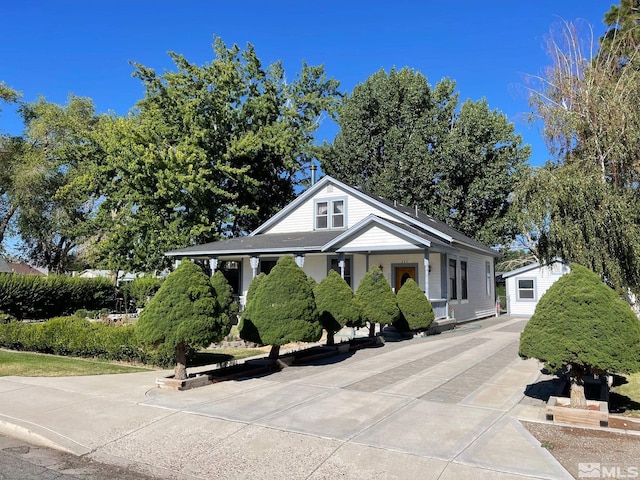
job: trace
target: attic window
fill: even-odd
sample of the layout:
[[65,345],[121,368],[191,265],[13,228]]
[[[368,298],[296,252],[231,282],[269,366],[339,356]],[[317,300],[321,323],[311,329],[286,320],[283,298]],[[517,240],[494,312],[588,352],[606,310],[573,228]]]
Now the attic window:
[[316,229],[340,229],[346,226],[346,198],[341,198],[339,199],[331,199],[316,201],[314,214],[315,214],[314,224]]

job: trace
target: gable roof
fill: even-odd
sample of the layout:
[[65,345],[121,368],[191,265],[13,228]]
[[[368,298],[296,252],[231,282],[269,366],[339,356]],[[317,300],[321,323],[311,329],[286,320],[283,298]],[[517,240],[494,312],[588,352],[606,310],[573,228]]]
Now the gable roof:
[[[395,203],[381,197],[347,185],[329,176],[325,176],[247,236],[240,237],[169,251],[164,255],[176,257],[181,255],[200,256],[257,254],[296,252],[327,251],[372,226],[376,225],[412,243],[426,247],[436,245],[445,251],[457,245],[466,247],[494,257],[500,257],[499,253],[426,214]],[[267,230],[274,226],[329,184],[330,184],[389,215],[393,220],[388,219],[372,214],[347,230],[321,230],[287,233],[268,233]]]
[[543,265],[538,262],[535,262],[530,264],[508,272],[502,273],[502,278],[508,278],[514,276],[531,271],[537,269],[541,267],[549,267],[556,263],[565,264],[561,259],[555,259],[550,262]]
[[354,188],[327,175],[321,179],[315,184],[300,194],[297,198],[252,232],[250,236],[258,235],[276,224],[299,206],[329,184],[332,184],[366,203],[370,204],[387,213],[403,223],[424,231],[436,237],[446,244],[459,244],[499,258],[499,253],[483,244],[467,236],[443,222],[415,209],[409,208],[359,188]]

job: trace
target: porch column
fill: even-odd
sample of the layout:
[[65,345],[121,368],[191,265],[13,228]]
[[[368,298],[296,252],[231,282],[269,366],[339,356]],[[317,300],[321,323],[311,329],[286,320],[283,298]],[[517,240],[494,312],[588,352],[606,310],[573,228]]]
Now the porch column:
[[295,261],[297,265],[301,268],[303,268],[304,264],[305,257],[304,254],[296,254],[295,257]]
[[343,279],[345,278],[345,257],[344,253],[340,253],[338,256],[338,266],[340,269],[340,274]]
[[255,256],[251,256],[250,259],[250,265],[252,269],[252,278],[255,278],[257,275],[257,273],[259,265],[259,257]]
[[181,259],[176,259],[174,262],[174,270],[178,268],[178,267],[181,263]]
[[209,263],[211,274],[212,277],[215,273],[217,269],[218,265],[218,259],[216,258],[211,258],[210,260],[209,258]]
[[423,258],[425,273],[425,282],[424,287],[425,295],[429,300],[429,272],[430,268],[429,257],[429,251],[427,248],[424,253],[424,260]]

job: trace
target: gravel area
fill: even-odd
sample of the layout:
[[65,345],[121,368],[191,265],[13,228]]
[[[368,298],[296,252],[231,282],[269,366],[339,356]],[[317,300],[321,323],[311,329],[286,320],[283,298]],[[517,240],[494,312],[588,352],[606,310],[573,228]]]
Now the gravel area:
[[548,423],[521,422],[535,437],[562,465],[574,478],[578,478],[579,470],[585,478],[586,472],[591,472],[593,478],[635,478],[640,476],[640,434],[619,433],[608,430],[552,425]]

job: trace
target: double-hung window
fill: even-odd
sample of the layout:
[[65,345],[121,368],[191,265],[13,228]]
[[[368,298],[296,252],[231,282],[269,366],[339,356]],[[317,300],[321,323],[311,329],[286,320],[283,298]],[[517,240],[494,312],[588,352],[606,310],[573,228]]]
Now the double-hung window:
[[535,279],[517,279],[517,285],[518,293],[517,291],[518,299],[525,300],[535,300]]
[[336,199],[332,200],[323,200],[315,202],[315,229],[333,229],[344,228],[346,223],[345,219],[346,203],[345,199]]
[[458,298],[457,291],[457,259],[449,259],[448,264],[449,291],[449,300],[455,300]]
[[461,261],[460,264],[461,289],[461,300],[468,300],[468,292],[467,269],[467,261]]

